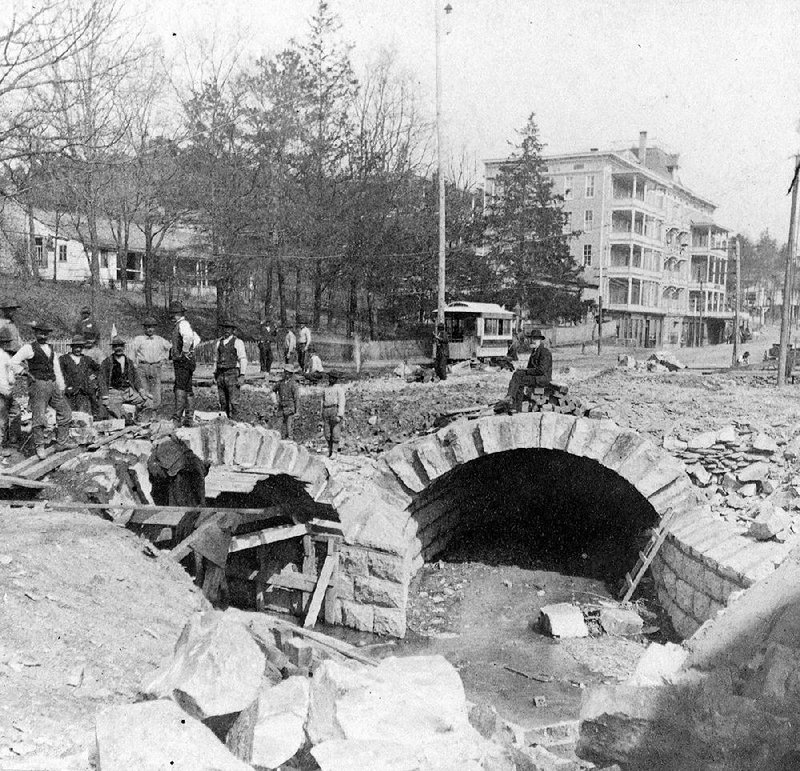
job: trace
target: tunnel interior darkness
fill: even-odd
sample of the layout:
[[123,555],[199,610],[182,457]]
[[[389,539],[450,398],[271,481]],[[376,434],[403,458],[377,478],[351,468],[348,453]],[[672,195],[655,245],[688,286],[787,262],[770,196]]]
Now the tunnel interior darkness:
[[479,561],[495,565],[516,565],[523,568],[548,570],[600,579],[614,586],[631,570],[648,536],[647,530],[658,522],[658,513],[629,482],[596,461],[553,450],[520,449],[483,456],[456,468],[436,480],[419,495],[413,508],[426,562],[438,557],[454,561]]

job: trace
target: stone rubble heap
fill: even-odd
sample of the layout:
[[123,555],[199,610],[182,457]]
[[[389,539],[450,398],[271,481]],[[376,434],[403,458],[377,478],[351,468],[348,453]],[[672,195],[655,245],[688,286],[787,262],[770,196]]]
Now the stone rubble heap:
[[660,351],[651,354],[647,360],[637,360],[632,354],[620,354],[618,358],[618,362],[617,366],[621,368],[643,370],[650,372],[671,372],[686,368],[686,365],[676,358],[672,352],[666,351]]
[[492,708],[469,706],[457,671],[441,656],[390,657],[371,667],[307,642],[267,615],[233,610],[201,612],[190,620],[177,642],[173,656],[141,688],[146,701],[110,707],[98,715],[96,725],[96,768],[100,771],[124,771],[169,768],[175,771],[259,771],[266,769],[360,771],[364,769],[498,771],[576,771],[594,766],[557,756],[541,745],[542,738],[500,719]]
[[729,424],[720,430],[697,433],[682,431],[664,436],[663,447],[685,463],[693,484],[703,490],[717,515],[741,528],[757,540],[786,540],[800,530],[800,474],[796,474],[794,465],[800,454],[800,434],[790,437],[782,434],[772,436],[750,424]]

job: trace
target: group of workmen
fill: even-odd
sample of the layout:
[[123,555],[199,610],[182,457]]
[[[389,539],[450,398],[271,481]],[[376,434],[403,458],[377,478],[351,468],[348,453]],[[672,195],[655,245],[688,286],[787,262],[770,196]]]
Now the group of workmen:
[[[69,434],[73,411],[88,412],[95,418],[132,416],[146,421],[162,405],[162,373],[169,361],[174,369],[174,408],[172,417],[175,427],[194,425],[195,402],[193,379],[196,366],[196,350],[201,340],[186,317],[183,303],[173,300],[168,309],[173,325],[170,341],[156,333],[157,323],[152,317],[143,320],[144,333],[135,337],[129,347],[126,340],[116,335],[110,340],[111,355],[105,356],[99,349],[100,332],[89,307],[83,308],[67,353],[58,356],[48,341],[53,327],[41,319],[30,323],[35,341],[23,344],[15,319],[20,304],[8,298],[0,300],[0,447],[4,456],[10,453],[9,446],[20,441],[20,412],[12,398],[16,378],[27,366],[28,388],[34,450],[40,458],[46,455],[47,408],[52,406],[56,416],[55,449],[62,450],[76,447]],[[294,437],[294,420],[300,409],[299,385],[295,376],[302,369],[313,382],[321,376],[323,365],[311,346],[311,331],[303,325],[296,337],[291,327],[286,333],[283,378],[273,389],[282,421],[283,437]],[[248,364],[244,341],[236,335],[236,324],[226,317],[217,322],[221,332],[214,349],[214,376],[221,410],[231,419],[238,417],[239,398]],[[330,455],[338,449],[345,403],[344,394],[336,373],[329,373],[322,405],[323,425]],[[272,364],[271,325],[263,324],[259,340],[261,368],[268,373]]]

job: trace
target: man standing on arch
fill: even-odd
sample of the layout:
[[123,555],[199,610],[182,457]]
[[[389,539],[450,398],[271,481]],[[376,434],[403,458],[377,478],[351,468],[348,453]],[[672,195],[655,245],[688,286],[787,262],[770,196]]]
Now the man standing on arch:
[[188,321],[184,316],[185,310],[183,304],[179,301],[172,301],[169,307],[169,313],[174,322],[172,334],[172,346],[170,354],[173,363],[175,378],[174,388],[175,402],[173,421],[176,427],[193,425],[195,397],[193,391],[193,375],[196,364],[194,350],[199,340]]
[[533,329],[531,335],[532,350],[526,368],[514,371],[510,381],[506,397],[495,405],[496,412],[509,411],[520,412],[521,393],[524,386],[542,387],[550,385],[552,377],[552,354],[543,344],[545,338],[540,329]]

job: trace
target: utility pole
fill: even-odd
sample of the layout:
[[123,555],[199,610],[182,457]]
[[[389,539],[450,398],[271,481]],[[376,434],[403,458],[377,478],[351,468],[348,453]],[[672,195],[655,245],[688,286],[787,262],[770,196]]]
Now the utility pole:
[[[438,287],[437,310],[437,323],[443,324],[445,320],[445,286],[446,264],[446,210],[445,181],[443,163],[443,137],[441,111],[442,89],[441,64],[441,35],[440,8],[441,0],[434,0],[435,20],[435,49],[436,100],[437,167],[438,171]],[[444,10],[448,15],[452,8],[448,3]]]
[[739,313],[740,307],[740,295],[741,291],[740,272],[741,259],[740,248],[740,241],[737,236],[735,245],[736,247],[736,272],[735,295],[734,318],[733,341],[732,366],[737,366],[738,358]]
[[783,387],[786,382],[786,370],[790,332],[791,307],[793,291],[796,230],[796,218],[798,187],[798,171],[800,171],[800,154],[796,154],[794,174],[790,187],[792,193],[789,232],[785,270],[781,321],[780,344],[777,378],[777,387]]

